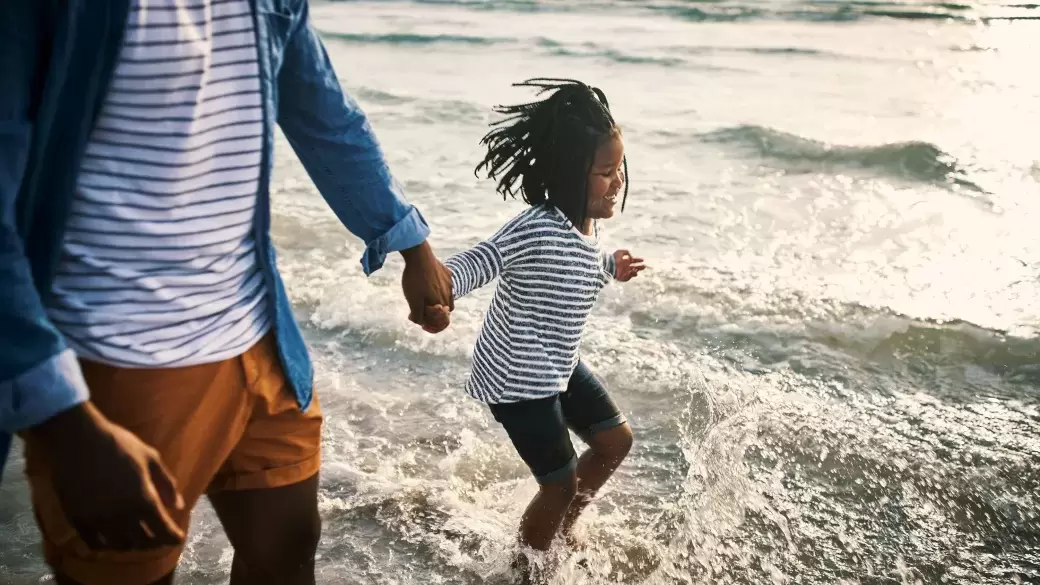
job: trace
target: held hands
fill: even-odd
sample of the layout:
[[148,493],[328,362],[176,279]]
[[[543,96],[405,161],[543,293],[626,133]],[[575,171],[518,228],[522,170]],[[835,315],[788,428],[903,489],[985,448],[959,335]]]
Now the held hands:
[[450,323],[450,313],[454,308],[453,294],[450,271],[437,259],[428,243],[424,242],[417,247],[402,251],[406,264],[402,278],[402,288],[410,309],[409,320],[422,326],[427,333],[437,333],[447,328]]
[[642,258],[633,257],[628,250],[620,249],[613,253],[615,262],[616,280],[622,282],[626,282],[637,276],[646,267]]
[[423,330],[428,333],[435,334],[444,330],[450,325],[450,309],[442,305],[427,306],[425,310],[426,321],[423,325]]

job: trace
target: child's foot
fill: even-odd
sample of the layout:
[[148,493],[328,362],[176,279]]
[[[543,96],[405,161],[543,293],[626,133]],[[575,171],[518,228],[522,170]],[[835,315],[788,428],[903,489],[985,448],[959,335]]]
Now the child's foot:
[[589,549],[588,541],[584,538],[573,535],[566,535],[565,544],[576,560],[575,565],[585,570],[590,570],[590,561],[587,553]]
[[588,542],[586,537],[582,535],[577,535],[573,533],[570,533],[563,536],[564,544],[567,548],[574,552],[585,552],[588,548]]
[[517,552],[511,564],[511,567],[516,577],[515,585],[542,585],[534,577],[535,570],[531,561],[525,553],[521,552]]
[[511,568],[516,576],[516,585],[548,585],[553,569],[551,559],[543,554],[536,553],[540,558],[532,559],[528,554],[523,551],[517,551],[511,564]]

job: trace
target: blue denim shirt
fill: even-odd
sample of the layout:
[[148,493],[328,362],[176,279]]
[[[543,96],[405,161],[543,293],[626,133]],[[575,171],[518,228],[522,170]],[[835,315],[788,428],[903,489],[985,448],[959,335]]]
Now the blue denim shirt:
[[[79,165],[117,60],[130,4],[129,0],[110,0],[100,3],[83,0],[18,0],[0,2],[0,475],[8,452],[11,434],[34,426],[90,397],[76,358],[46,315],[45,304],[61,247]],[[380,268],[388,253],[416,246],[425,240],[430,230],[419,212],[407,202],[390,172],[364,112],[343,92],[321,40],[310,25],[307,0],[253,0],[265,120],[264,152],[254,227],[260,265],[266,282],[280,358],[301,409],[311,403],[313,368],[276,266],[270,231],[269,185],[276,122],[320,192],[342,223],[368,245],[361,260],[366,275]]]

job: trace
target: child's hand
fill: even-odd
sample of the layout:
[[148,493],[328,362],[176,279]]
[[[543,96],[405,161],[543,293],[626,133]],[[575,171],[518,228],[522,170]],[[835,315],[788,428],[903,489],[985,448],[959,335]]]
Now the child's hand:
[[616,271],[615,279],[622,282],[627,282],[636,276],[646,267],[642,258],[633,257],[628,250],[621,249],[614,252],[614,256]]
[[425,306],[423,330],[428,333],[435,334],[444,330],[450,325],[450,309],[442,305]]

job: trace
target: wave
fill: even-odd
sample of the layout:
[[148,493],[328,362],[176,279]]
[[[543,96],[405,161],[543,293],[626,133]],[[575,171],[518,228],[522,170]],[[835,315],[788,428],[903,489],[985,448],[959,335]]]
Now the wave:
[[[515,38],[487,37],[447,34],[394,33],[380,34],[352,33],[339,33],[320,31],[323,37],[342,42],[356,44],[375,44],[408,46],[439,45],[455,45],[484,46],[520,44],[522,40]],[[542,37],[533,39],[534,44],[551,55],[557,56],[598,58],[621,64],[650,64],[668,67],[689,66],[695,68],[708,68],[715,71],[721,68],[690,64],[683,58],[632,54],[591,43],[569,46],[554,40]],[[770,53],[771,49],[758,49]],[[791,52],[795,52],[799,49],[787,49]]]
[[690,288],[681,293],[686,299],[695,294],[700,298],[692,305],[705,307],[691,313],[688,309],[642,308],[631,313],[631,322],[636,329],[657,329],[672,341],[698,348],[708,347],[711,354],[739,363],[741,368],[753,373],[787,366],[794,372],[814,377],[822,371],[844,371],[848,368],[923,373],[941,369],[976,368],[1015,383],[1004,390],[1020,397],[1025,387],[1040,390],[1040,337],[1021,336],[960,320],[940,320],[908,316],[885,308],[837,301],[816,303],[814,308],[800,295],[782,295],[771,301],[769,309],[753,310],[733,305],[734,293],[727,294],[721,306],[712,301],[717,295],[709,291],[698,294]]
[[811,0],[802,4],[793,3],[774,8],[740,2],[716,2],[706,7],[703,3],[693,8],[684,2],[663,4],[647,7],[651,10],[676,18],[696,22],[728,22],[771,19],[816,22],[843,22],[882,17],[911,20],[933,19],[938,20],[967,20],[972,18],[971,6],[946,3],[908,5],[894,2],[853,1],[841,2]]
[[990,46],[977,44],[968,44],[966,45],[958,45],[951,48],[952,52],[966,52],[970,53],[975,52],[997,52],[998,48]]
[[637,55],[624,53],[614,49],[602,47],[593,43],[584,43],[576,47],[569,47],[557,41],[543,37],[536,40],[537,45],[552,55],[558,56],[599,58],[622,64],[651,64],[672,67],[687,65],[686,61],[680,58]]
[[461,35],[443,34],[389,33],[385,34],[345,33],[336,33],[321,31],[322,36],[344,42],[362,44],[422,45],[437,44],[453,44],[480,45],[484,46],[514,42],[513,39],[497,38]]
[[418,122],[440,121],[445,122],[457,122],[476,119],[482,122],[486,113],[485,108],[481,105],[461,100],[433,99],[395,93],[367,86],[356,86],[353,90],[354,95],[363,102],[393,107],[393,111],[385,111],[381,114],[386,118],[408,118]]
[[391,105],[399,105],[414,102],[415,98],[400,95],[379,89],[365,86],[360,86],[353,89],[355,96],[365,101],[382,104]]
[[738,48],[728,49],[735,52],[743,52],[755,54],[770,55],[784,55],[825,56],[834,56],[837,54],[817,49],[811,49],[795,47],[742,47]]
[[722,7],[715,9],[678,6],[666,6],[651,9],[662,12],[672,17],[695,22],[731,22],[760,19],[769,14],[757,8],[742,6],[728,7]]
[[961,19],[960,15],[941,11],[926,11],[902,9],[890,9],[886,10],[866,10],[862,13],[867,16],[875,16],[911,20],[942,20]]
[[[418,4],[452,6],[459,6],[474,9],[479,9],[505,11],[539,11],[563,6],[545,0],[406,0],[411,3]],[[357,0],[327,0],[332,3],[349,3]],[[399,0],[369,0],[374,2],[391,3],[397,2]]]
[[983,189],[966,178],[966,174],[955,158],[931,143],[917,141],[869,146],[847,146],[835,145],[752,124],[718,130],[699,135],[700,141],[753,149],[762,157],[796,164],[837,165],[870,169],[898,177],[927,182],[955,185],[984,194]]
[[867,57],[820,49],[794,46],[722,46],[700,45],[698,46],[671,46],[665,47],[668,51],[681,54],[699,56],[709,56],[721,54],[740,54],[762,56],[772,56],[829,59],[852,61],[862,61],[872,59]]
[[651,12],[693,22],[738,22],[771,19],[813,22],[842,22],[882,18],[915,21],[943,21],[986,22],[1004,20],[1040,19],[1034,12],[1040,8],[1038,4],[974,4],[955,2],[900,2],[888,0],[848,0],[840,3],[830,0],[807,0],[802,2],[764,3],[741,0],[704,0],[691,2],[687,0],[650,0],[644,1],[600,0],[411,0],[417,4],[458,6],[473,10],[504,12],[573,12],[613,9]]
[[1040,19],[1040,15],[1032,14],[1040,5],[1032,4],[968,4],[948,2],[921,3],[861,0],[838,2],[830,0],[809,0],[803,4],[774,9],[766,9],[735,2],[714,2],[711,8],[690,7],[683,3],[654,7],[677,18],[699,22],[719,22],[745,20],[774,19],[817,22],[841,22],[875,18],[884,18],[917,21],[924,20],[947,21],[984,22],[1004,20]]
[[871,357],[902,359],[908,357],[926,358],[934,365],[954,365],[972,364],[1002,375],[1007,375],[1034,384],[1040,383],[1040,338],[1021,338],[1010,336],[1004,332],[985,329],[963,321],[944,323],[910,321],[904,329],[893,332],[877,342],[870,350]]

